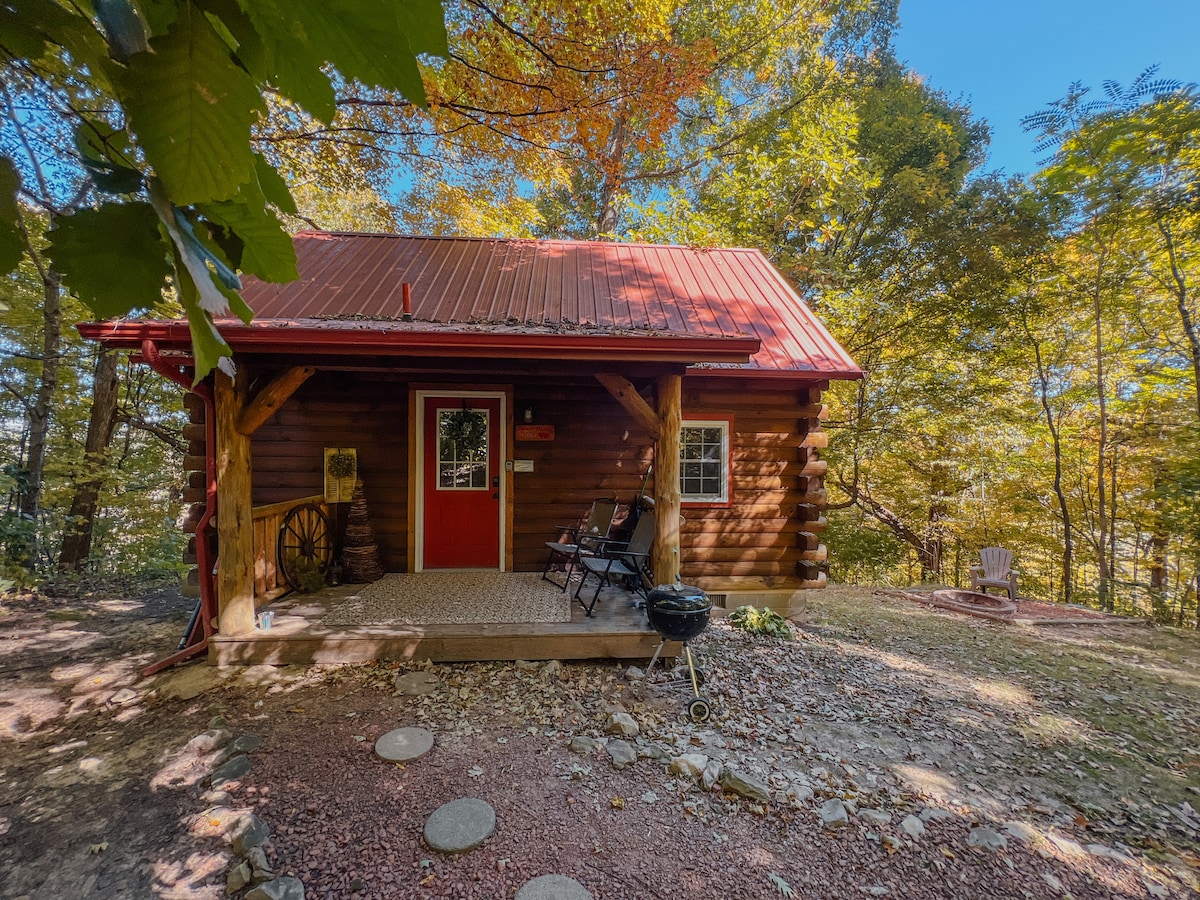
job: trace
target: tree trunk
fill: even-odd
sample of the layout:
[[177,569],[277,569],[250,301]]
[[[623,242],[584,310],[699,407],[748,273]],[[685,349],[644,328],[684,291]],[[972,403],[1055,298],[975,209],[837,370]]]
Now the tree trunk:
[[945,528],[942,523],[946,516],[946,509],[944,501],[940,495],[930,504],[925,539],[924,554],[925,570],[923,574],[923,580],[940,582],[942,578],[945,532]]
[[[18,508],[21,515],[37,524],[35,534],[40,532],[40,500],[44,477],[46,450],[53,399],[57,387],[61,353],[61,327],[60,282],[57,274],[48,269],[43,269],[43,337],[41,374],[33,400],[28,409],[28,444],[23,470],[26,476],[18,497]],[[28,564],[31,569],[34,565],[39,552],[36,544],[30,548]]]
[[1071,603],[1073,595],[1073,535],[1070,511],[1063,487],[1063,459],[1060,432],[1052,409],[1049,403],[1049,393],[1048,374],[1041,355],[1041,348],[1026,326],[1026,333],[1034,348],[1039,388],[1039,397],[1050,435],[1054,461],[1053,489],[1059,508],[1059,517],[1063,526],[1062,581],[1062,602]]
[[116,420],[119,381],[118,376],[119,355],[113,351],[101,350],[97,358],[93,376],[93,401],[85,444],[83,471],[76,476],[74,493],[66,526],[64,531],[58,563],[59,570],[79,572],[90,555],[99,493],[105,479],[107,450],[112,438]]
[[1103,350],[1102,302],[1101,278],[1104,266],[1105,254],[1101,252],[1093,292],[1093,302],[1097,401],[1099,417],[1099,434],[1097,458],[1097,520],[1099,535],[1096,543],[1098,572],[1097,594],[1100,608],[1107,611],[1113,610],[1109,578],[1106,461],[1105,455],[1108,443],[1108,418]]
[[623,169],[627,127],[623,115],[615,124],[605,160],[607,166],[602,175],[597,206],[596,237],[612,239],[619,225],[619,212],[616,202],[617,195],[623,185],[622,173]]
[[1108,528],[1107,575],[1109,583],[1109,593],[1115,606],[1117,591],[1118,525],[1118,485],[1120,440],[1113,442],[1113,450],[1109,470],[1109,519]]
[[1191,313],[1188,302],[1189,294],[1187,280],[1180,267],[1171,231],[1163,220],[1159,219],[1156,224],[1165,241],[1174,287],[1172,291],[1185,335],[1188,342],[1194,381],[1194,404],[1196,409],[1197,421],[1200,421],[1200,329]]

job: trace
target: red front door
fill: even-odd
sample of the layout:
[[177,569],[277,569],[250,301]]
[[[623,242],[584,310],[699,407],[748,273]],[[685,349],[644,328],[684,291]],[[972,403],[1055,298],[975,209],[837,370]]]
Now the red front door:
[[424,398],[424,479],[423,568],[500,568],[500,399],[496,398],[442,396]]

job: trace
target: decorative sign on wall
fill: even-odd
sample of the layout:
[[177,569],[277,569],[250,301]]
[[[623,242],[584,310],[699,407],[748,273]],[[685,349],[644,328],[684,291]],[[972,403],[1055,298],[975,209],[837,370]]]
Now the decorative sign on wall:
[[515,431],[515,440],[520,441],[551,441],[555,439],[555,427],[552,425],[531,425],[517,424]]
[[324,448],[324,495],[327,503],[339,503],[351,501],[357,476],[357,463],[356,448]]

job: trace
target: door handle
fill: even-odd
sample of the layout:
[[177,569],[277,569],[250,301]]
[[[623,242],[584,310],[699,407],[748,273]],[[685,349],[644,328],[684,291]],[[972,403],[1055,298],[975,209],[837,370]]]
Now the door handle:
[[499,493],[497,492],[498,493],[493,493],[493,499],[499,499]]

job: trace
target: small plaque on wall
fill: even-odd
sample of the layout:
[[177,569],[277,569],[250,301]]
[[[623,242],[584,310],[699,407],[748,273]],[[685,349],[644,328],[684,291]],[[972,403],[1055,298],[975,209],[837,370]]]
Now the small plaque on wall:
[[325,469],[324,474],[324,495],[327,503],[351,502],[357,475],[357,463],[356,448],[324,448]]
[[515,440],[520,441],[551,441],[555,439],[555,427],[552,425],[522,425],[520,424],[516,426],[515,435]]

